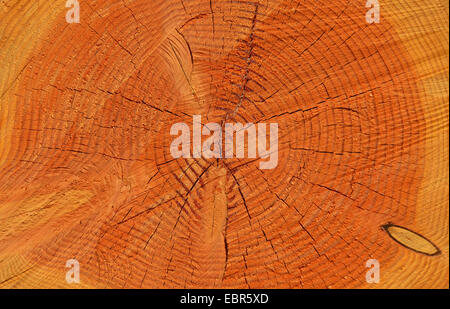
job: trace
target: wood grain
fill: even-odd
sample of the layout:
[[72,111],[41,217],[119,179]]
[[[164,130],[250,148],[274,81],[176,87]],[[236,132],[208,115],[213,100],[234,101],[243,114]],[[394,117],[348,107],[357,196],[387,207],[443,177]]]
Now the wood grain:
[[[381,23],[367,24],[365,1],[229,0],[111,0],[81,1],[81,23],[67,24],[65,1],[0,0],[0,288],[448,288],[448,217],[448,1],[388,0],[381,2]],[[279,123],[279,163],[274,170],[260,170],[258,159],[172,159],[170,127],[178,122],[192,123],[192,115],[200,115],[205,122]],[[65,280],[66,260],[76,259],[80,262],[81,284],[68,284]],[[366,283],[366,260],[378,259],[382,271],[380,284]]]

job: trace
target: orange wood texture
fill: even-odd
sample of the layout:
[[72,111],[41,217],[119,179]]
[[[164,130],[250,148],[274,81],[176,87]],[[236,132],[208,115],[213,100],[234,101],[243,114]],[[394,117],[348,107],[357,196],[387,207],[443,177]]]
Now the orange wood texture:
[[[81,23],[67,24],[65,1],[0,0],[0,288],[448,288],[449,245],[448,188],[448,11],[448,1],[382,0],[380,24],[367,24],[365,1],[269,0],[107,0],[80,1]],[[204,122],[279,123],[279,163],[274,170],[260,170],[258,159],[172,159],[170,127],[177,122],[192,123],[192,115],[201,115]],[[366,283],[366,260],[378,259],[381,272],[380,284]],[[80,284],[68,284],[65,279],[69,258],[80,262]]]

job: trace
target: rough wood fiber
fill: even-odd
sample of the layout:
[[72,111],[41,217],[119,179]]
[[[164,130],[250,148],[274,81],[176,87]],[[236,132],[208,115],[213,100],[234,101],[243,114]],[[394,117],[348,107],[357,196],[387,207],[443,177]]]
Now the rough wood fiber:
[[[81,1],[81,24],[66,24],[65,1],[0,0],[0,288],[442,288],[448,285],[448,1],[386,0],[381,5],[381,23],[367,25],[365,1],[334,1],[116,0]],[[177,122],[192,123],[192,115],[200,115],[209,122],[279,122],[279,164],[275,170],[260,170],[256,159],[173,159],[170,154],[170,126]],[[75,258],[81,263],[81,285],[66,284],[66,261]],[[380,284],[366,284],[366,260],[377,259],[382,267]]]

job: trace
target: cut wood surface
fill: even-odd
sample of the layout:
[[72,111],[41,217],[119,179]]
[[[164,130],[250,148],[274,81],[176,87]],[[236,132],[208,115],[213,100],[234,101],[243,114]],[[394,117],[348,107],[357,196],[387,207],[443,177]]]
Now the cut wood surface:
[[[381,23],[366,23],[366,1],[268,0],[114,0],[80,1],[81,23],[66,23],[66,1],[0,0],[0,288],[449,288],[448,119],[449,79],[448,0],[381,0]],[[278,123],[278,166],[269,170],[260,169],[261,159],[172,158],[170,126],[182,122],[192,126],[193,115],[201,115],[203,123]],[[80,264],[80,284],[66,283],[67,261],[75,258]],[[380,262],[380,283],[366,283],[367,260]]]

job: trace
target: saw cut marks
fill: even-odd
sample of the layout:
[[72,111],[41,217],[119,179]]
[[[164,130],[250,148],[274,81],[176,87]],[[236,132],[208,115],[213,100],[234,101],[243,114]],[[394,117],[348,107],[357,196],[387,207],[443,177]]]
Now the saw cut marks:
[[[285,288],[448,287],[448,163],[448,49],[448,2],[408,0],[382,1],[380,24],[367,24],[365,1],[269,0],[230,1],[226,0],[80,0],[80,24],[67,24],[65,1],[2,0],[0,7],[0,288]],[[172,158],[170,127],[181,122],[192,128],[194,116],[200,116],[202,129],[209,124],[278,124],[278,165],[273,169],[260,169],[261,158]],[[366,261],[378,259],[383,275],[380,284],[370,286],[366,281]],[[79,261],[82,282],[78,285],[65,282],[67,260]],[[385,230],[379,228],[388,222],[396,222]],[[411,231],[421,231],[426,239]]]

